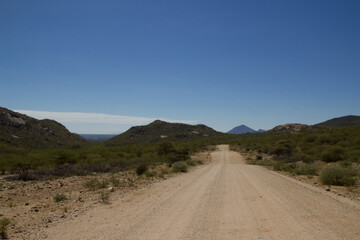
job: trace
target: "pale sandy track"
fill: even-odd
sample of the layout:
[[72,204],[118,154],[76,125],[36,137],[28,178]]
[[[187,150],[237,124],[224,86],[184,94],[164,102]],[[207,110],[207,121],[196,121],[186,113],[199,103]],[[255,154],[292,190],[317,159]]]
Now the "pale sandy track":
[[220,239],[356,239],[360,239],[360,208],[359,203],[337,197],[323,190],[317,189],[295,180],[260,167],[243,164],[242,157],[237,153],[229,151],[228,146],[222,145],[212,155],[213,163],[194,170],[189,173],[178,176],[153,185],[149,188],[125,197],[109,205],[93,209],[86,214],[47,230],[48,239],[127,239],[131,240],[142,239],[146,240],[157,239]]

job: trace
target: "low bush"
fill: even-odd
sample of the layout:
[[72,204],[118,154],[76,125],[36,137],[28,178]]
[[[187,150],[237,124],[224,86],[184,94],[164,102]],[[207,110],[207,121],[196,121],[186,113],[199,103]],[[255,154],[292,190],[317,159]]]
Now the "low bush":
[[65,164],[63,165],[58,165],[47,171],[46,172],[47,175],[50,175],[58,177],[63,176],[82,175],[86,174],[85,173],[82,169],[78,169],[75,165]]
[[143,163],[139,165],[136,169],[136,173],[137,175],[141,175],[147,171],[148,167],[145,163]]
[[274,170],[279,171],[283,171],[295,173],[295,172],[297,165],[295,163],[285,164],[287,163],[277,162],[273,165]]
[[98,189],[100,189],[108,187],[109,183],[109,181],[108,180],[104,180],[100,181],[96,178],[93,178],[85,182],[84,186],[89,189],[89,190],[94,191]]
[[273,163],[269,162],[270,165],[271,163],[275,171],[284,171],[292,173],[298,175],[306,175],[311,176],[318,175],[320,168],[318,165],[313,164],[293,163],[289,163],[277,162]]
[[39,178],[39,177],[32,173],[30,173],[26,171],[27,172],[23,172],[19,173],[17,179],[21,181],[29,181],[38,180]]
[[307,163],[309,164],[314,163],[315,160],[313,156],[308,155],[304,154],[305,155],[301,155],[301,161],[305,162],[303,163]]
[[319,166],[318,166],[314,164],[300,164],[298,165],[297,166],[295,170],[294,170],[297,175],[306,175],[311,176],[318,175],[319,170],[320,170]]
[[343,160],[344,149],[340,147],[335,147],[337,146],[325,149],[321,156],[321,160],[325,161],[326,162],[334,162]]
[[11,222],[10,221],[8,218],[3,218],[1,219],[0,220],[0,239],[7,239],[7,235],[6,235],[8,224],[9,226]]
[[114,176],[113,175],[110,179],[111,184],[115,187],[116,187],[120,186],[120,182],[119,179]]
[[248,160],[249,162],[249,164],[264,166],[274,166],[274,162],[269,160],[265,160],[253,161]]
[[188,166],[195,166],[196,165],[196,161],[191,159],[188,159],[186,162]]
[[355,169],[349,167],[349,168],[340,167],[334,166],[330,166],[325,168],[321,171],[320,178],[320,180],[323,184],[328,185],[348,186],[352,186],[356,184],[358,173]]
[[273,149],[272,153],[279,156],[280,155],[289,155],[293,152],[295,147],[293,142],[288,140],[280,140],[275,144],[275,148]]
[[352,165],[353,164],[349,161],[340,161],[339,163],[341,167],[351,167]]
[[84,183],[84,187],[88,188],[90,190],[95,191],[97,188],[97,184],[98,186],[99,180],[96,178],[92,178],[94,179],[91,179],[87,181]]
[[317,140],[318,136],[314,134],[310,134],[306,136],[305,137],[304,141],[307,143],[313,143]]
[[167,156],[168,160],[171,164],[179,161],[185,161],[189,159],[189,157],[188,153],[184,151],[185,152],[181,151],[175,151],[177,152],[173,152]]
[[109,191],[102,191],[100,194],[100,202],[104,204],[109,204],[110,195]]
[[179,162],[175,162],[172,166],[173,171],[176,172],[187,172],[187,163],[184,161],[177,161]]
[[151,171],[147,171],[146,173],[145,171],[145,176],[148,177],[152,177],[156,176],[156,172]]
[[[349,155],[349,160],[353,162],[360,162],[360,150],[354,150],[350,152]],[[360,149],[360,146],[359,147]]]
[[55,202],[59,202],[67,200],[67,197],[63,194],[58,194],[53,198]]

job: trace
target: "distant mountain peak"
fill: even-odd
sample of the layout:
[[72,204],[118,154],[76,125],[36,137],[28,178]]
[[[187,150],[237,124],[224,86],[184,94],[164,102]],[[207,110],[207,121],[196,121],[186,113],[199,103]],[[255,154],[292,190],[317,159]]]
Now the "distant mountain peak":
[[256,131],[243,124],[241,125],[236,127],[227,132],[227,133],[232,134],[237,134],[252,133],[256,133]]

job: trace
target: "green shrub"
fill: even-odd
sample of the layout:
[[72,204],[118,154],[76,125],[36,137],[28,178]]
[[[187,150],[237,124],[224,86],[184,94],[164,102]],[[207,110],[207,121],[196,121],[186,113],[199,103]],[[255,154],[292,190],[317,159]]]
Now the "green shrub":
[[[263,166],[273,166],[274,168],[274,170],[280,169],[279,168],[279,166],[276,167],[278,169],[275,169],[275,167],[274,163],[272,161],[268,160],[262,160],[258,161],[252,161],[248,163],[251,164]],[[279,171],[281,170],[277,170]]]
[[84,187],[85,187],[92,191],[95,191],[97,188],[99,181],[97,178],[93,178],[93,179],[88,180],[84,183]]
[[8,225],[11,223],[9,219],[7,218],[3,218],[1,219],[0,220],[0,239],[7,239],[6,233]]
[[118,180],[115,176],[111,176],[110,181],[114,187],[116,187],[120,186],[120,183],[119,178]]
[[300,161],[301,161],[305,163],[313,163],[315,159],[314,158],[313,153],[312,156],[308,154],[301,152],[299,152],[295,154],[295,155],[299,162]]
[[185,161],[189,159],[189,157],[188,153],[184,152],[173,152],[167,156],[168,160],[171,164],[179,161]]
[[352,165],[353,164],[349,161],[340,161],[339,163],[341,167],[346,167],[344,168],[348,167],[351,167]]
[[110,192],[108,191],[102,191],[100,194],[100,199],[101,203],[105,204],[109,204],[110,194]]
[[318,136],[313,134],[308,134],[310,135],[306,136],[304,140],[306,141],[304,142],[311,143],[312,143],[316,141]]
[[174,145],[170,142],[163,142],[158,145],[158,149],[157,151],[158,155],[167,155],[174,152],[175,150]]
[[196,163],[202,165],[204,164],[203,161],[199,160],[197,160]]
[[89,190],[94,191],[98,189],[100,189],[108,187],[109,183],[109,181],[107,180],[100,181],[96,178],[93,178],[85,182],[84,186],[89,189]]
[[322,154],[321,159],[326,162],[334,162],[343,160],[344,149],[340,147],[334,146],[329,148],[328,148],[324,150]]
[[58,155],[55,160],[56,164],[60,165],[65,164],[72,164],[76,163],[76,157],[73,151],[67,150],[63,150],[58,152]]
[[45,180],[50,181],[55,179],[55,176],[51,175],[47,175],[45,178]]
[[282,171],[282,166],[285,164],[278,162],[277,162],[273,165],[273,169],[276,171]]
[[324,135],[320,135],[317,140],[319,140],[317,141],[321,144],[330,144],[331,142],[331,137],[327,134],[322,134]]
[[176,172],[187,172],[187,163],[184,161],[177,161],[179,162],[175,162],[172,166],[173,171]]
[[349,154],[349,160],[355,162],[360,162],[360,150],[353,150],[355,151],[351,151]]
[[310,164],[313,163],[315,161],[314,157],[306,154],[302,154],[304,155],[301,155],[301,161],[304,161],[302,162]]
[[319,166],[318,166],[314,164],[300,164],[298,165],[297,166],[295,170],[294,170],[297,175],[306,175],[311,176],[318,175],[319,170],[320,170]]
[[137,175],[141,175],[147,171],[148,167],[145,163],[143,163],[139,165],[136,169],[136,173]]
[[328,185],[349,186],[355,185],[357,179],[358,173],[355,169],[351,168],[346,168],[334,166],[324,168],[321,172],[320,177],[320,181],[324,184]]
[[289,155],[293,152],[295,147],[293,142],[292,142],[288,140],[279,140],[275,145],[275,147],[273,151],[274,154],[279,156],[280,155]]
[[196,161],[192,160],[193,159],[188,159],[186,162],[188,166],[195,166],[196,165]]
[[145,176],[148,177],[152,177],[156,176],[156,172],[151,171],[147,171],[146,173],[145,171]]
[[59,202],[67,200],[67,197],[63,194],[58,194],[53,198],[55,202]]
[[140,150],[136,152],[137,157],[140,158],[141,158],[143,154],[141,150]]
[[291,164],[287,163],[277,162],[273,165],[274,170],[279,171],[283,171],[290,172],[294,173],[296,169],[297,166],[296,163],[289,163]]

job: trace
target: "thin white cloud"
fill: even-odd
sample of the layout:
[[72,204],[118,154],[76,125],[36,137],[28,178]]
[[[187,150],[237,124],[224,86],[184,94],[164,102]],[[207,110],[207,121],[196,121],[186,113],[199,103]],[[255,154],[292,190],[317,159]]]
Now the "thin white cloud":
[[29,116],[38,119],[50,119],[55,120],[61,123],[85,123],[108,124],[117,124],[136,125],[147,124],[158,119],[169,122],[175,122],[192,124],[196,121],[186,120],[175,120],[163,118],[150,118],[144,117],[126,116],[106,114],[96,113],[90,113],[68,112],[51,112],[43,111],[21,110],[13,110],[15,111]]

